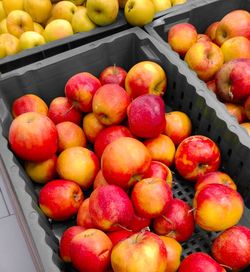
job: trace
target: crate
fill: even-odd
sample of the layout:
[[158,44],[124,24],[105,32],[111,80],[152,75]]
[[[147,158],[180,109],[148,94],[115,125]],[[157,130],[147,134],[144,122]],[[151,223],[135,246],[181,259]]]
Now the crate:
[[[165,99],[168,110],[180,110],[187,113],[192,120],[194,133],[205,135],[212,138],[220,147],[222,154],[222,170],[230,174],[237,184],[247,205],[250,201],[248,180],[250,160],[250,139],[244,131],[237,128],[235,120],[231,119],[210,94],[203,90],[194,76],[177,56],[150,36],[140,28],[133,28],[124,31],[57,55],[37,63],[31,64],[3,75],[0,81],[0,166],[2,163],[4,182],[11,186],[21,209],[21,216],[26,227],[26,234],[25,238],[36,255],[39,271],[53,272],[66,271],[75,271],[69,266],[65,266],[58,256],[58,240],[66,228],[74,223],[74,219],[63,223],[55,223],[48,220],[40,210],[37,204],[37,197],[40,187],[32,183],[26,174],[22,166],[22,162],[17,159],[10,150],[7,141],[9,127],[12,120],[11,113],[11,105],[14,100],[24,94],[31,92],[38,95],[48,103],[57,96],[64,96],[64,87],[67,80],[76,73],[86,71],[98,76],[105,67],[115,64],[123,67],[127,70],[139,61],[150,60],[159,63],[167,73],[168,83]],[[215,233],[209,233],[196,228],[194,235],[189,241],[183,244],[183,257],[195,251],[203,251],[207,252]],[[175,183],[173,189],[174,195],[186,201],[191,204],[193,196],[193,185],[174,174]],[[245,213],[240,223],[250,227],[250,211],[245,206]]]

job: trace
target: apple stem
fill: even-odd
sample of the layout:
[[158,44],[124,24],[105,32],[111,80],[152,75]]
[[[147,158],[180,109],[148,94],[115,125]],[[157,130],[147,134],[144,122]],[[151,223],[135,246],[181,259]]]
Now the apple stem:
[[115,224],[115,226],[117,226],[125,230],[132,232],[132,230],[127,228],[126,227],[119,224]]
[[74,104],[72,104],[72,106],[63,114],[65,115],[69,113],[74,107]]
[[113,65],[114,69],[114,74],[117,75],[118,73],[118,72],[116,64]]
[[173,225],[173,223],[170,219],[163,215],[161,215],[166,221],[172,225]]
[[193,208],[189,210],[188,213],[189,214],[196,210],[196,208]]
[[164,235],[167,237],[175,237],[174,233],[175,235],[175,231],[173,230],[172,230],[166,234]]

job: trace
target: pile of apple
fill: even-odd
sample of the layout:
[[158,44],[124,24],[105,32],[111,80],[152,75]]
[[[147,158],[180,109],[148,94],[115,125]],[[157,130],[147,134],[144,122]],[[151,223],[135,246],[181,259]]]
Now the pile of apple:
[[[167,84],[167,75],[160,65],[151,61],[141,61],[132,66],[128,72],[120,66],[108,66],[97,76],[85,71],[73,75],[67,79],[64,90],[65,96],[53,98],[48,107],[42,98],[33,94],[26,94],[13,101],[12,110],[13,120],[10,127],[8,138],[11,150],[22,160],[27,175],[35,182],[41,185],[38,202],[41,209],[48,218],[53,221],[73,220],[77,224],[66,229],[60,240],[59,252],[62,259],[80,271],[91,271],[172,272],[225,271],[224,266],[238,271],[250,265],[250,229],[243,226],[236,226],[242,216],[244,207],[241,195],[237,192],[235,183],[228,174],[219,171],[221,160],[220,150],[214,141],[203,135],[191,135],[192,125],[190,118],[185,113],[178,111],[166,112],[163,97]],[[191,254],[182,260],[182,243],[188,240],[192,235],[196,226],[208,231],[221,232],[212,244],[212,256],[201,252]],[[175,171],[190,184],[195,184],[195,194],[192,206],[184,201],[173,196],[172,183],[172,171]]]
[[225,15],[220,21],[214,22],[207,27],[204,34],[198,34],[196,29],[192,24],[186,23],[182,23],[176,24],[169,29],[168,36],[168,42],[174,51],[176,51],[187,63],[190,68],[195,71],[200,79],[205,81],[209,89],[213,91],[219,100],[224,103],[227,109],[236,119],[250,134],[250,41],[250,13],[245,10],[234,10]]

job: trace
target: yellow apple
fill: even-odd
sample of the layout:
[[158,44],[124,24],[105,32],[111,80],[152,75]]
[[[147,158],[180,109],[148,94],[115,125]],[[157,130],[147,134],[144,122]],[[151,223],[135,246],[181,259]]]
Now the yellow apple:
[[13,35],[19,38],[23,32],[28,31],[32,31],[34,30],[34,26],[33,21],[30,15],[26,12],[22,10],[12,10],[8,15],[6,19],[6,23],[8,32]]
[[52,5],[50,0],[24,0],[24,10],[30,14],[34,22],[41,23],[45,23],[49,16],[52,8]]
[[52,17],[55,19],[63,19],[68,21],[71,23],[72,18],[75,13],[77,10],[77,6],[71,2],[69,1],[60,1],[54,6],[51,13],[51,17]]
[[102,26],[108,25],[114,22],[118,16],[119,8],[118,0],[111,0],[107,1],[103,0],[87,0],[86,5],[88,17],[96,24]]
[[41,45],[45,44],[45,40],[43,36],[40,34],[34,31],[26,31],[21,35],[19,39],[20,49],[23,50],[35,47]]
[[44,29],[42,25],[38,23],[34,22],[34,31],[42,35],[43,35]]
[[7,56],[6,50],[4,44],[0,44],[0,58],[3,58]]
[[6,19],[3,19],[0,23],[0,34],[7,33],[8,33],[6,22]]
[[71,23],[74,33],[81,32],[89,31],[95,28],[96,26],[89,18],[87,14],[87,10],[86,7],[78,7],[78,8],[75,14],[73,15]]
[[73,3],[77,6],[79,6],[83,5],[86,0],[66,0],[69,1]]
[[23,0],[2,0],[3,6],[4,9],[6,14],[8,14],[13,10],[23,10]]
[[126,3],[128,0],[118,0],[119,4],[119,6],[120,8],[124,8]]
[[61,19],[54,19],[56,20],[52,20],[49,24],[47,24],[44,31],[44,35],[47,42],[49,42],[64,38],[69,36],[73,35],[73,30],[71,25],[67,20]]
[[3,7],[3,4],[1,0],[0,5],[0,21],[4,19],[5,17],[6,19],[6,13]]
[[159,12],[163,11],[172,7],[172,5],[171,0],[152,0],[153,3],[155,7],[155,12]]
[[126,19],[129,24],[135,26],[139,26],[141,27],[149,23],[153,20],[155,12],[155,8],[153,3],[152,0],[128,0],[125,6],[124,10],[124,14]]
[[172,6],[186,3],[188,1],[186,0],[171,0],[172,4]]
[[1,48],[5,47],[6,56],[13,55],[19,52],[20,50],[19,43],[19,39],[13,35],[8,33],[5,33],[0,35],[0,44]]

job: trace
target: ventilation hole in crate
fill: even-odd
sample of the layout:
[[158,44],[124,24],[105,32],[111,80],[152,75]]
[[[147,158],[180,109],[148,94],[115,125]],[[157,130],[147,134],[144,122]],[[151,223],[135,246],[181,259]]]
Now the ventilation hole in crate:
[[192,107],[193,105],[191,101],[189,104],[189,110],[192,110]]
[[201,113],[199,113],[197,119],[199,122],[201,119],[201,115],[202,117]]
[[229,149],[227,153],[228,157],[230,157],[232,153],[232,149]]
[[210,132],[211,128],[211,127],[210,123],[207,128],[207,131]]
[[180,97],[182,101],[184,97],[184,92],[181,92],[181,96]]
[[220,144],[221,142],[221,137],[219,135],[217,138],[217,143]]
[[239,165],[240,170],[243,166],[245,164],[241,161],[239,164]]

